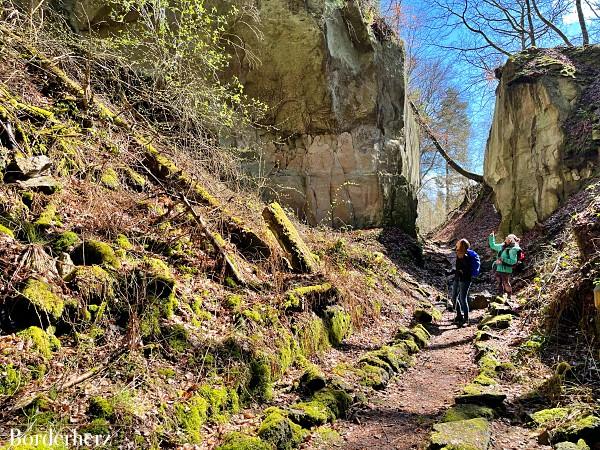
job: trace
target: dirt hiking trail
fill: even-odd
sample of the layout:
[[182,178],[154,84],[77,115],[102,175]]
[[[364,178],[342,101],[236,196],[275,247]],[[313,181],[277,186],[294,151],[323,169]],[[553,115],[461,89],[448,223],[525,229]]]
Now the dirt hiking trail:
[[415,365],[395,379],[383,390],[375,392],[364,408],[355,414],[353,420],[343,422],[339,430],[345,441],[341,448],[350,450],[369,449],[419,449],[425,447],[432,426],[454,402],[454,398],[460,391],[476,374],[476,366],[474,362],[475,350],[472,342],[476,331],[476,323],[481,313],[477,310],[472,315],[470,325],[459,328],[453,323],[454,313],[446,311],[438,325],[432,332],[432,339],[429,346],[416,357]]

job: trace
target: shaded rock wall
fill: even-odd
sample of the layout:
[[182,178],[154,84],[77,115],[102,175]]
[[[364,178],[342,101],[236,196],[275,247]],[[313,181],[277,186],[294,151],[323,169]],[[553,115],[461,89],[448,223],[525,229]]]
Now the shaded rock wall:
[[497,90],[494,117],[487,145],[484,167],[485,180],[494,189],[496,205],[502,216],[501,232],[519,232],[531,229],[545,219],[555,210],[589,178],[598,174],[600,146],[600,45],[585,48],[557,49],[534,49],[512,56],[499,73],[500,83]]
[[409,232],[414,232],[416,215],[416,191],[419,181],[419,146],[417,125],[406,102],[406,87],[403,45],[379,28],[373,30],[355,1],[346,2],[344,6],[334,6],[332,2],[319,1],[299,2],[279,0],[264,0],[260,4],[262,40],[243,28],[238,30],[261,63],[254,65],[250,56],[239,52],[233,72],[240,78],[248,93],[267,102],[273,108],[266,124],[273,126],[270,130],[237,143],[242,148],[257,140],[263,143],[260,150],[246,153],[245,169],[254,175],[268,181],[267,196],[278,199],[314,225],[368,227],[386,225],[399,225]]

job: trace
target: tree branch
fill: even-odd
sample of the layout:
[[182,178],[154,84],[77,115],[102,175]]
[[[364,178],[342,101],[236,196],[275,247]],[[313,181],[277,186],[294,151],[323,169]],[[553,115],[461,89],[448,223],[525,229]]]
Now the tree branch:
[[468,171],[464,169],[453,160],[444,149],[437,139],[428,125],[423,120],[415,104],[410,100],[410,105],[421,127],[422,127],[434,144],[436,148],[441,155],[454,170],[465,177],[478,183],[486,184],[482,175],[476,174]]

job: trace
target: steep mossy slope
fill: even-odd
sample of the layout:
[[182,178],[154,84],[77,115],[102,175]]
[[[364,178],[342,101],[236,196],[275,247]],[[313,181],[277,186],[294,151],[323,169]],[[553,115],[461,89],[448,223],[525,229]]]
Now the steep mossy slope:
[[[273,395],[274,385],[289,369],[311,367],[311,360],[378,316],[382,305],[393,302],[401,311],[426,296],[402,281],[407,276],[382,254],[369,249],[369,237],[350,247],[342,234],[307,230],[285,217],[283,209],[271,204],[281,228],[266,222],[260,214],[265,207],[254,195],[233,191],[202,169],[201,156],[163,145],[139,117],[124,112],[127,106],[106,103],[99,95],[90,96],[68,64],[42,52],[2,24],[0,55],[0,167],[3,179],[0,185],[0,423],[1,435],[14,426],[34,436],[61,429],[113,436],[110,444],[151,448],[222,441],[217,431],[245,408],[264,409]],[[354,400],[346,387],[333,384],[293,410],[269,414],[261,427],[249,428],[251,434],[226,437],[222,448],[270,448],[277,435],[297,445],[306,434],[306,427],[342,416]],[[311,261],[310,270],[295,260]]]

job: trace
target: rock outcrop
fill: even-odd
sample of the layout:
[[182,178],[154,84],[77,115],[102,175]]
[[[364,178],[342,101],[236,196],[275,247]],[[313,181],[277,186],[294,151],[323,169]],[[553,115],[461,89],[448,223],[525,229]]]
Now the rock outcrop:
[[496,205],[502,216],[501,232],[520,232],[530,229],[545,219],[588,179],[598,174],[600,154],[600,46],[589,46],[583,48],[534,49],[512,56],[498,74],[501,83],[497,90],[494,118],[487,145],[484,168],[485,180],[494,189]]
[[248,53],[238,54],[233,71],[244,85],[247,93],[266,102],[271,108],[267,123],[269,131],[249,138],[248,142],[238,142],[239,147],[255,148],[252,142],[261,141],[260,150],[245,151],[246,168],[252,175],[268,180],[268,195],[290,207],[312,224],[363,227],[386,225],[399,225],[409,232],[414,232],[416,213],[416,191],[419,181],[419,149],[417,125],[407,104],[403,46],[382,23],[366,18],[357,1],[344,2],[340,5],[322,0],[302,1],[266,0],[259,4],[261,39],[242,27],[237,30],[253,53],[253,60]]

